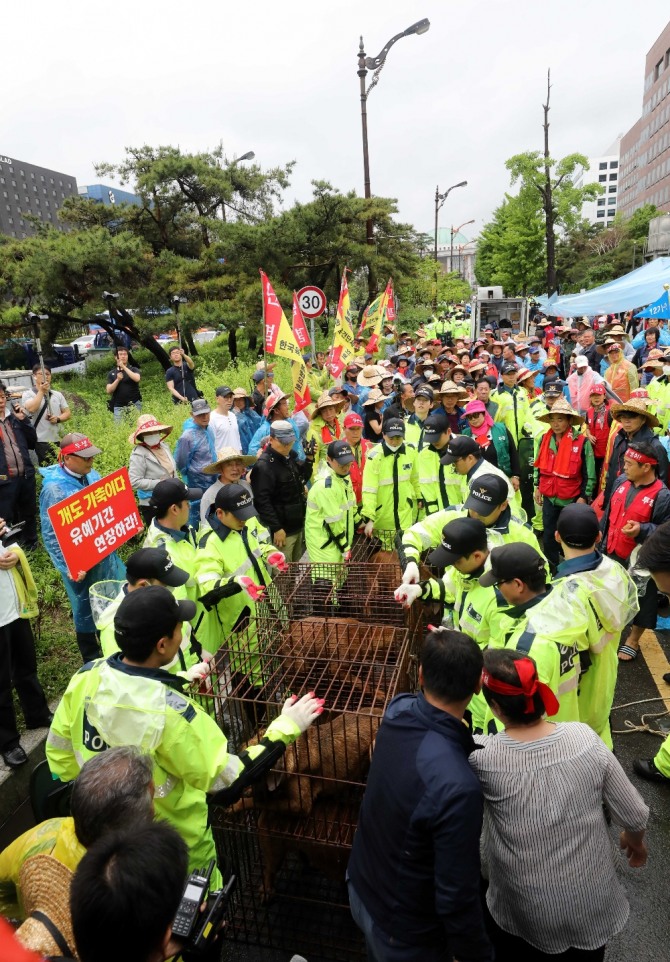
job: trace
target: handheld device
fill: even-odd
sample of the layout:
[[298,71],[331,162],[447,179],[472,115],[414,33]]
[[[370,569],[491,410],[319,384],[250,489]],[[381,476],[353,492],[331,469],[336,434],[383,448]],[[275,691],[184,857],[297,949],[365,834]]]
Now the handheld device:
[[4,531],[0,535],[0,540],[5,547],[23,528],[27,522],[23,521],[11,526],[7,526]]
[[206,897],[215,863],[212,859],[206,870],[195,870],[189,875],[172,927],[173,935],[185,941],[189,940],[192,933],[202,905]]
[[224,917],[229,899],[236,882],[236,876],[232,875],[224,888],[211,894],[211,904],[203,914],[205,920],[192,941],[192,947],[197,951],[203,951],[212,939],[216,937]]

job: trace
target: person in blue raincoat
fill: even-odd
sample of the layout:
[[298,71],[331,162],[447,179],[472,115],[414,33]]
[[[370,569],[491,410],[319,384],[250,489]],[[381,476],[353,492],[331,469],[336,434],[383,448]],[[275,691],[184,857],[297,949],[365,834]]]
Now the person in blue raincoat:
[[89,598],[89,588],[100,581],[125,579],[125,567],[115,551],[107,556],[87,572],[69,572],[48,513],[48,508],[67,498],[88,485],[100,480],[100,474],[91,467],[94,457],[102,453],[84,434],[71,433],[64,436],[60,443],[59,463],[39,469],[44,480],[40,494],[40,517],[42,536],[45,547],[62,580],[72,608],[77,643],[85,664],[101,655]]
[[[204,491],[216,480],[214,476],[204,473],[204,468],[217,460],[214,432],[209,425],[211,409],[206,399],[196,399],[191,404],[192,417],[186,420],[176,446],[174,454],[175,463],[186,485],[191,488],[199,488]],[[190,501],[189,523],[196,532],[200,524],[200,501]]]
[[249,444],[261,422],[262,418],[252,407],[249,393],[243,388],[235,388],[233,392],[233,410],[236,415],[242,448],[242,452],[244,455],[248,454]]

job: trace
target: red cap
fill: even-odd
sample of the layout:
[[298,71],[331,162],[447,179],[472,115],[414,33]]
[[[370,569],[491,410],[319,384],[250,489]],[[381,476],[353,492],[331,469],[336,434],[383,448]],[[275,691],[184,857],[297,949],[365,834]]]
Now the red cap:
[[345,428],[358,427],[363,427],[363,420],[357,413],[351,412],[345,416],[343,424]]
[[606,390],[605,385],[601,383],[593,385],[590,390],[590,395],[606,395]]

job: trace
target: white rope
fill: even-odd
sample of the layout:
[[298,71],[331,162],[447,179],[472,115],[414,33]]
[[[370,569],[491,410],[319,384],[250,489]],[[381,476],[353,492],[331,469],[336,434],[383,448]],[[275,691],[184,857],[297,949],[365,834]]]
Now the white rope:
[[[636,724],[627,719],[624,722],[625,728],[621,730],[612,729],[612,734],[628,734],[636,732],[646,732],[663,738],[667,738],[668,732],[663,732],[651,727],[647,724],[646,719],[653,718],[659,718],[670,715],[670,709],[666,709],[665,711],[657,713],[646,713],[640,716],[640,724]],[[646,703],[658,701],[667,701],[669,696],[657,696],[654,697],[626,703],[612,707],[612,712],[622,709]]]

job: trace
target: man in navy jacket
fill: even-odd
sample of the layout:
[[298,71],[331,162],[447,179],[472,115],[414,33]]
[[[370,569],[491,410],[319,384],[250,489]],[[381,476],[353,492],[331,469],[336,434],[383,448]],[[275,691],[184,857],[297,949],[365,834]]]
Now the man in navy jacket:
[[476,746],[462,719],[472,694],[481,688],[482,653],[472,638],[460,632],[440,628],[429,631],[421,652],[419,679],[423,693],[398,695],[390,704],[379,730],[348,869],[349,894],[352,916],[365,935],[369,956],[380,962],[469,962],[492,959],[492,950],[485,933],[479,892],[480,878],[479,842],[482,823],[483,801],[480,785],[467,759]]

